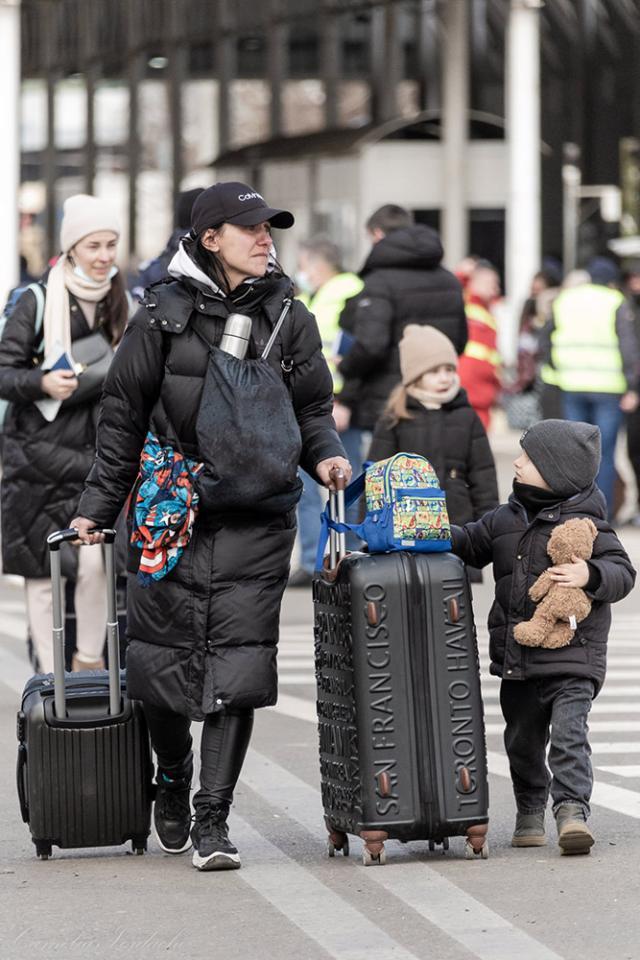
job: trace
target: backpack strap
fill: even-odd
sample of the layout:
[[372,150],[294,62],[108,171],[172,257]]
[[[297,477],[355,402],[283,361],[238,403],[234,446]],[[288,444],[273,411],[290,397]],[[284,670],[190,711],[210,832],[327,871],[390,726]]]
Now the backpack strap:
[[[43,328],[43,324],[45,308],[45,293],[41,284],[36,282],[28,285],[26,289],[32,292],[36,300],[35,331],[36,339]],[[40,342],[36,349],[36,354],[40,353],[44,348],[44,334]]]

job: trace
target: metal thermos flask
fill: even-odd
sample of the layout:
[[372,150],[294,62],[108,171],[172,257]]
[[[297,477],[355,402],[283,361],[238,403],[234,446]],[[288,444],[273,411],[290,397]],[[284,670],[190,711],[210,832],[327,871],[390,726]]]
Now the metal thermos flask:
[[240,359],[244,358],[247,352],[252,326],[252,321],[250,317],[238,313],[234,313],[229,315],[224,328],[223,336],[220,343],[220,349]]

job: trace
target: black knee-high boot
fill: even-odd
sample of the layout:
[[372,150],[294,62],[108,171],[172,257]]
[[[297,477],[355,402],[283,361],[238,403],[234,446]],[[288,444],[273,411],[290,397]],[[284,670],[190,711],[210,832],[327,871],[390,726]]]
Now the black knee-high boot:
[[252,732],[254,711],[250,710],[233,710],[221,714],[208,716],[204,721],[201,748],[201,761],[200,788],[194,798],[194,807],[197,813],[202,806],[214,807],[226,816],[231,804],[235,787],[241,771]]

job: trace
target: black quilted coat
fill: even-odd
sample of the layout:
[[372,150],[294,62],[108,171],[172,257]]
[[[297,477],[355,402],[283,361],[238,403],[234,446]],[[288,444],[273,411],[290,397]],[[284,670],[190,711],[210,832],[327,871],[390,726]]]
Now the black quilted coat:
[[[133,574],[140,556],[132,547],[128,595],[128,625],[127,680],[130,695],[197,720],[228,707],[260,707],[274,704],[277,696],[276,656],[280,606],[295,536],[295,511],[265,518],[252,513],[218,515],[201,511],[195,522],[192,539],[175,568],[165,578],[144,588]],[[80,513],[101,525],[112,524],[136,479],[141,449],[149,426],[164,441],[173,442],[176,433],[185,455],[199,457],[195,429],[209,349],[193,329],[194,322],[210,343],[219,343],[227,315],[233,309],[253,318],[251,357],[260,353],[281,311],[283,299],[292,292],[289,278],[266,278],[235,292],[233,305],[188,279],[155,285],[129,325],[105,385],[98,430],[97,457],[80,503]],[[284,355],[292,357],[291,397],[302,437],[302,467],[313,473],[318,461],[344,453],[331,419],[332,383],[315,321],[300,302],[296,302],[268,359],[279,372]]]
[[[94,458],[98,400],[62,406],[53,422],[47,422],[33,403],[48,396],[41,390],[42,372],[37,365],[43,358],[35,353],[42,340],[42,332],[35,334],[36,301],[32,291],[25,291],[6,324],[0,344],[0,398],[10,401],[4,425],[1,510],[2,516],[2,555],[4,572],[31,578],[49,577],[49,560],[45,537],[54,530],[66,527],[69,520],[76,515],[83,484]],[[73,342],[92,333],[76,299],[70,293],[71,336]],[[64,573],[73,576],[77,552],[71,548],[63,554]],[[98,328],[105,308],[103,303],[97,305],[96,322]]]
[[[635,570],[614,531],[605,519],[606,509],[604,499],[597,486],[593,485],[570,499],[542,509],[530,523],[525,509],[512,493],[508,503],[498,507],[479,520],[453,529],[453,549],[466,562],[480,568],[492,562],[495,581],[495,599],[488,618],[490,641],[491,673],[505,679],[520,680],[546,676],[585,676],[594,680],[598,689],[604,681],[606,670],[606,648],[611,619],[610,603],[623,599],[631,590],[635,581]],[[549,535],[557,524],[576,517],[587,517],[593,520],[598,530],[590,562],[600,575],[600,582],[592,597],[593,605],[589,616],[580,623],[570,645],[555,649],[533,648],[520,645],[513,637],[514,625],[533,616],[536,604],[528,598],[528,590],[540,574],[552,564],[546,550]]]
[[469,406],[465,391],[461,389],[457,396],[439,410],[428,410],[413,398],[408,398],[408,410],[413,418],[402,420],[392,427],[384,416],[377,424],[368,456],[369,460],[381,460],[402,451],[415,453],[425,457],[430,461],[446,494],[448,513],[452,523],[463,524],[480,517],[499,503],[495,465],[485,430],[474,410]]
[[364,288],[358,295],[347,302],[339,324],[355,338],[355,343],[338,368],[346,381],[339,400],[352,409],[352,426],[372,431],[391,391],[401,379],[398,345],[407,324],[432,325],[448,336],[459,355],[463,352],[467,339],[467,324],[461,285],[455,276],[441,265],[443,249],[437,232],[422,224],[395,230],[374,245],[360,274],[364,281]]

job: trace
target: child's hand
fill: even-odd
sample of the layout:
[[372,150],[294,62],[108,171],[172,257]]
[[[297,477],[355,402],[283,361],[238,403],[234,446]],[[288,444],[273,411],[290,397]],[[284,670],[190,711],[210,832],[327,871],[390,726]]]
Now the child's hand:
[[588,582],[589,578],[589,568],[587,562],[573,555],[571,563],[567,563],[554,566],[547,570],[553,581],[563,586],[572,587],[584,588]]

